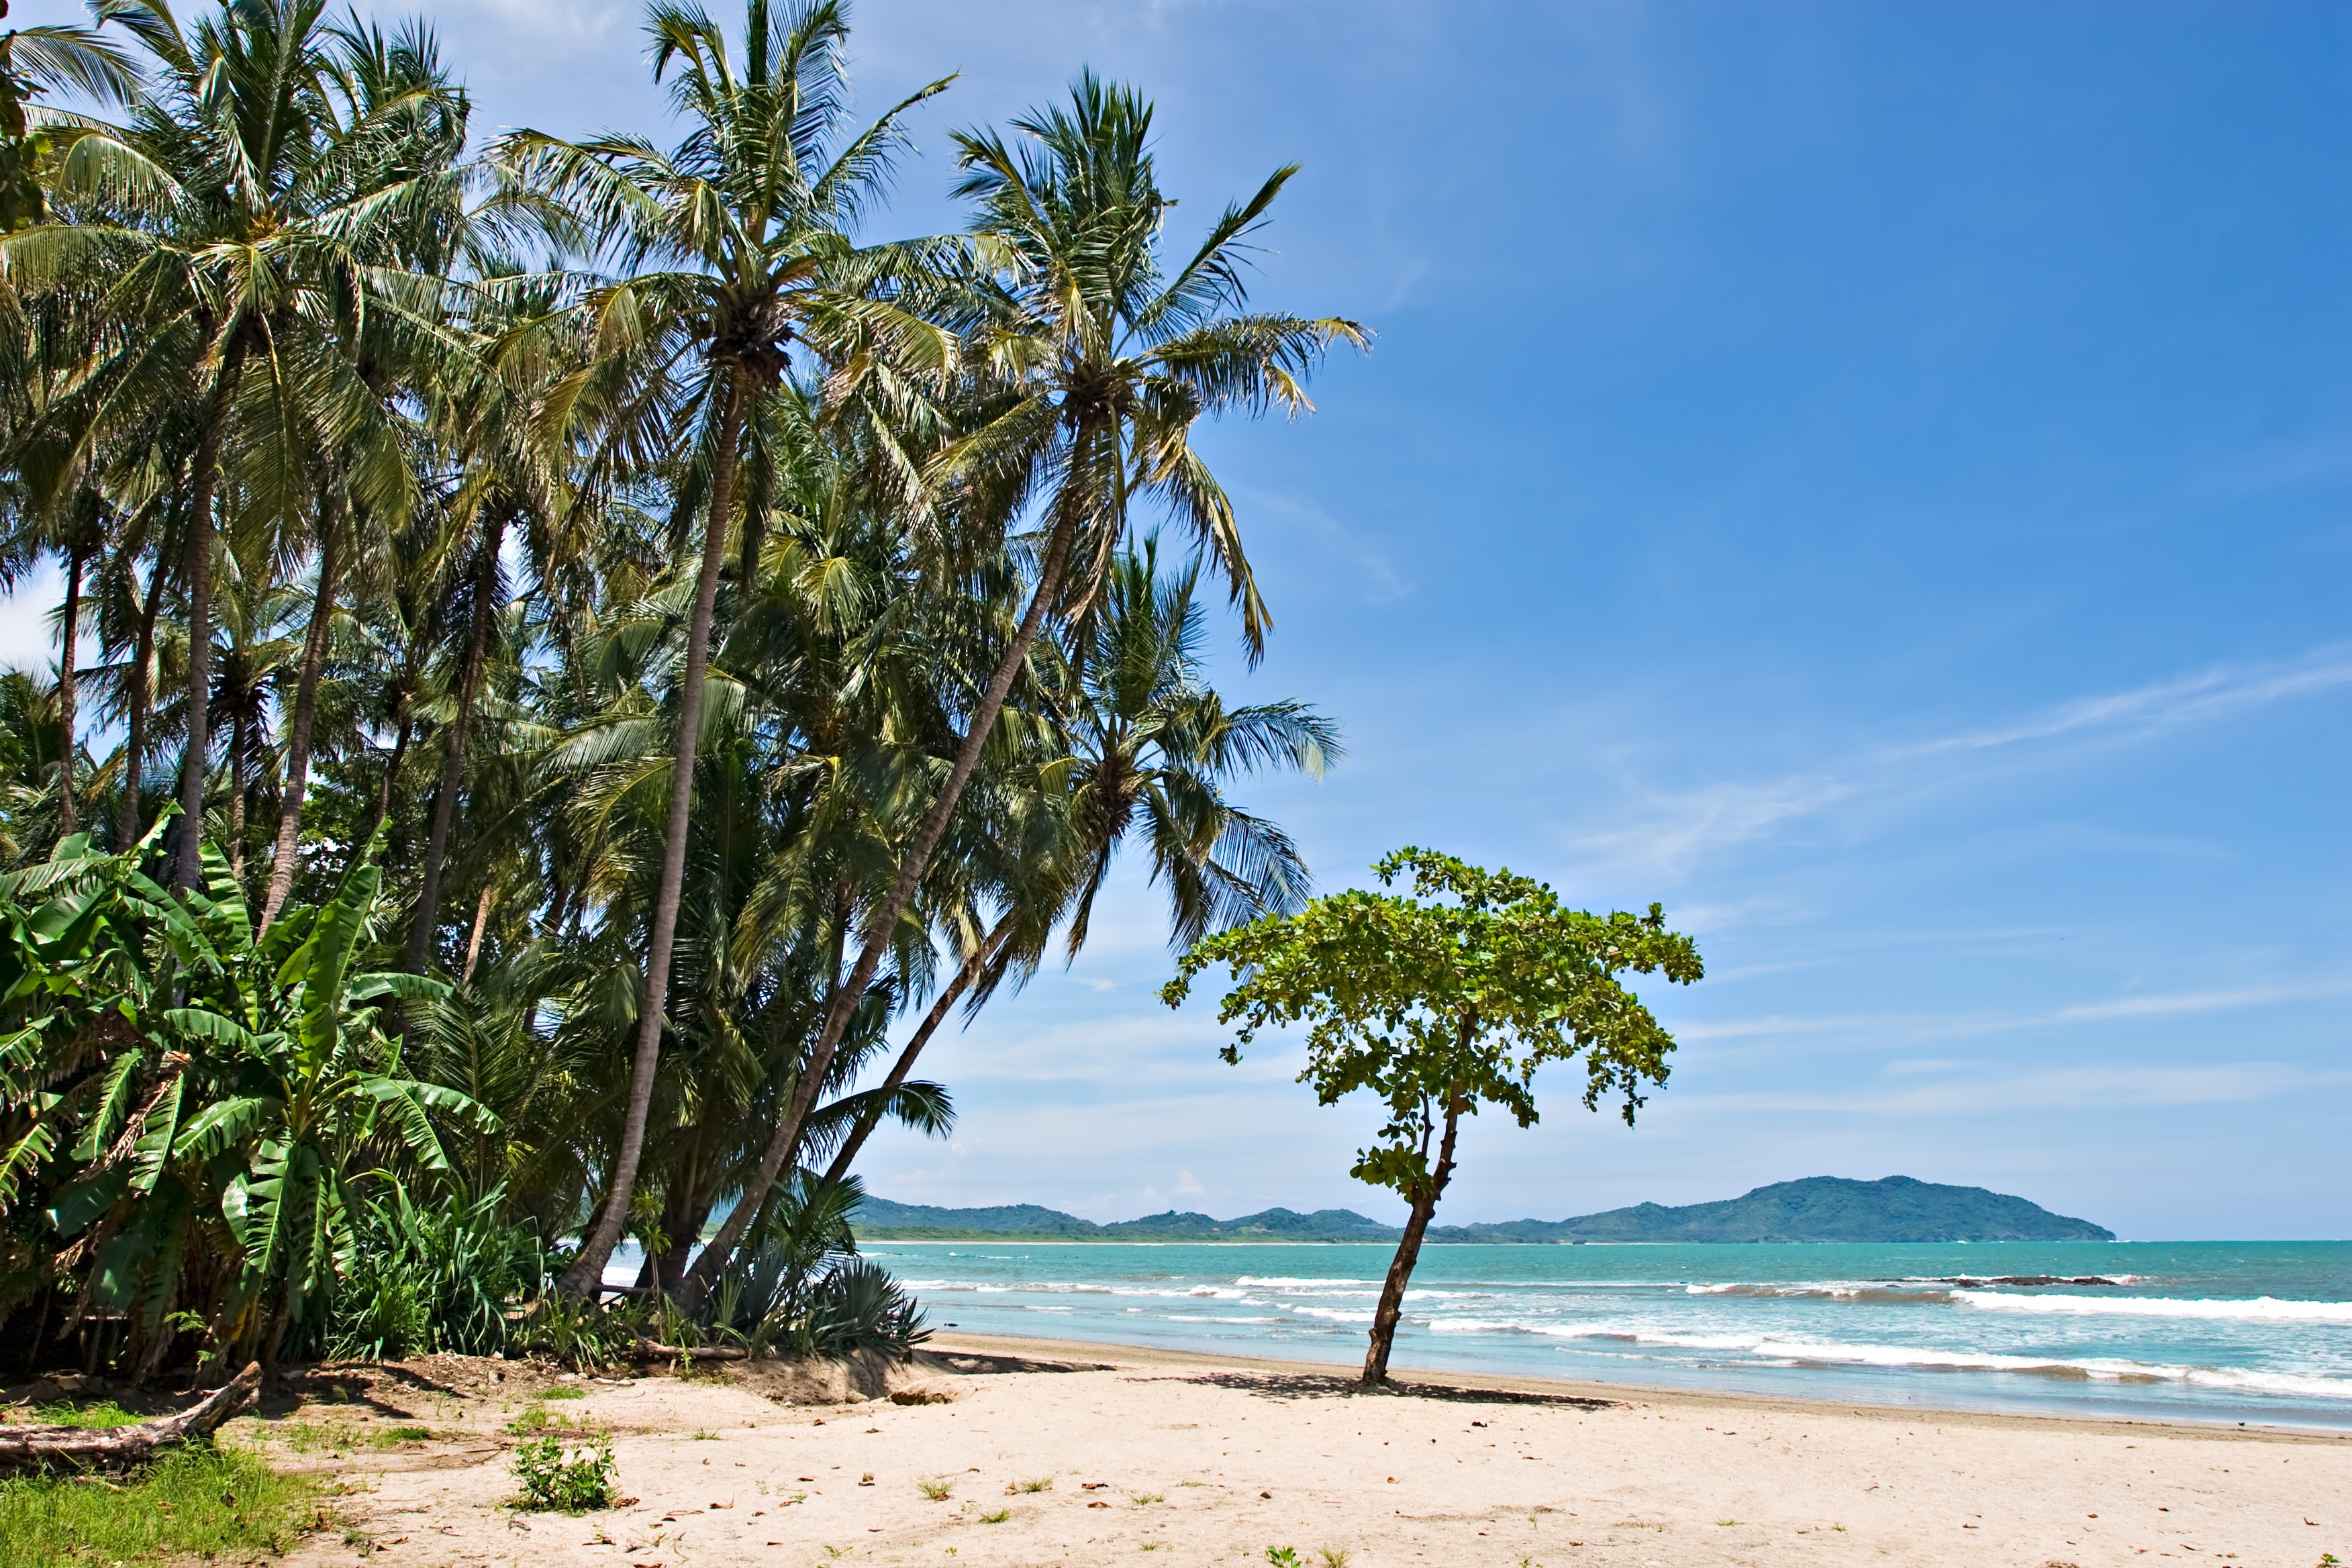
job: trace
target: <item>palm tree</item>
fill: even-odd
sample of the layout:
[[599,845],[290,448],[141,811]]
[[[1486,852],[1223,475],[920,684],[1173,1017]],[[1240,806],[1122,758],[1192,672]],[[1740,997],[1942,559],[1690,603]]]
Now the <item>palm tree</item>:
[[690,127],[685,141],[667,153],[640,137],[611,133],[576,143],[530,130],[508,138],[507,152],[520,176],[572,213],[633,275],[598,292],[589,304],[607,339],[642,342],[641,352],[684,367],[709,470],[699,568],[676,695],[677,724],[661,879],[647,932],[645,1002],[639,1010],[627,1115],[598,1216],[560,1283],[574,1298],[593,1292],[627,1216],[651,1102],[688,849],[695,767],[719,577],[734,521],[742,434],[748,407],[785,374],[795,341],[821,349],[878,335],[896,357],[937,369],[952,346],[946,335],[873,298],[875,282],[907,258],[902,247],[856,248],[848,235],[889,173],[905,109],[945,89],[945,79],[919,89],[856,136],[836,141],[846,111],[846,8],[836,0],[774,7],[766,0],[747,0],[740,61],[719,25],[698,5],[658,0],[647,9],[656,80],[675,70],[670,103]]
[[[1087,940],[1093,906],[1122,844],[1139,833],[1151,853],[1153,880],[1168,896],[1171,947],[1181,950],[1209,932],[1233,929],[1268,912],[1289,914],[1303,907],[1310,890],[1309,872],[1287,836],[1273,822],[1235,806],[1224,793],[1230,781],[1268,767],[1296,769],[1315,777],[1343,753],[1335,724],[1296,700],[1232,708],[1203,679],[1204,611],[1198,599],[1199,563],[1162,576],[1155,538],[1139,549],[1120,553],[1108,575],[1081,656],[1050,647],[1045,686],[1065,750],[1037,768],[1041,782],[1064,803],[1071,830],[1069,847],[1047,861],[1060,883],[1044,900],[1008,898],[998,923],[967,951],[957,971],[903,1047],[880,1089],[886,1093],[902,1084],[929,1039],[965,994],[984,1001],[1015,963],[1034,957],[1056,921],[1066,921],[1066,949],[1073,960]],[[835,1152],[826,1179],[843,1180],[878,1118],[860,1122]]]
[[985,417],[933,459],[928,476],[944,508],[968,526],[1003,533],[1034,508],[1039,536],[1029,602],[966,717],[952,764],[901,854],[895,882],[866,917],[856,963],[835,994],[791,1107],[775,1130],[748,1192],[698,1262],[683,1290],[689,1302],[709,1288],[791,1156],[852,1014],[894,941],[1047,617],[1085,622],[1139,494],[1160,502],[1190,530],[1231,585],[1254,659],[1262,649],[1267,617],[1248,568],[1230,500],[1189,442],[1200,419],[1227,411],[1307,410],[1303,382],[1335,341],[1362,345],[1365,331],[1346,319],[1242,312],[1246,243],[1296,169],[1280,169],[1246,202],[1229,205],[1192,256],[1171,271],[1160,250],[1171,201],[1159,188],[1149,146],[1151,110],[1139,94],[1087,75],[1075,84],[1071,102],[1014,121],[1024,141],[1018,153],[990,132],[960,134],[961,195],[973,202],[972,273],[961,298]]
[[[205,718],[217,531],[215,511],[225,462],[235,464],[241,506],[289,519],[316,489],[314,453],[335,452],[354,492],[390,518],[405,510],[415,485],[383,390],[363,375],[355,349],[362,334],[409,357],[448,358],[432,316],[446,288],[439,279],[399,273],[383,242],[452,194],[446,163],[463,142],[464,99],[438,79],[412,85],[402,114],[366,100],[337,54],[342,37],[322,24],[326,0],[234,0],[184,30],[166,0],[99,0],[98,16],[128,31],[150,58],[152,76],[125,128],[83,123],[61,129],[58,191],[108,220],[38,226],[0,242],[0,258],[37,284],[100,274],[121,331],[68,406],[87,441],[167,405],[192,406],[180,571],[188,616],[187,735],[174,887],[198,887],[209,738]],[[415,154],[436,139],[446,153],[438,165]]]

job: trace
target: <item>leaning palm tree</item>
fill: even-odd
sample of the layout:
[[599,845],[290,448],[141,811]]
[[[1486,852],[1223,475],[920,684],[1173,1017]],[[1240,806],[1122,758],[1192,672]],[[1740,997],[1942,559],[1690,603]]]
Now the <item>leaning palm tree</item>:
[[638,136],[613,133],[577,142],[527,130],[509,137],[504,149],[520,182],[574,217],[626,276],[587,301],[604,340],[677,368],[691,391],[685,406],[707,462],[699,568],[675,698],[677,723],[660,882],[652,910],[627,1113],[595,1221],[560,1283],[569,1296],[592,1293],[626,1220],[650,1109],[688,851],[697,749],[719,578],[733,525],[746,408],[783,378],[797,343],[838,353],[853,342],[929,370],[944,368],[953,340],[877,296],[908,252],[901,247],[859,248],[849,237],[890,172],[905,109],[945,89],[944,79],[910,95],[866,129],[845,139],[846,7],[837,0],[780,6],[747,0],[740,59],[720,26],[698,5],[661,1],[647,8],[655,77],[670,82],[672,106],[690,129],[668,153]]
[[1027,605],[966,716],[951,765],[902,852],[895,883],[866,916],[856,962],[835,993],[792,1105],[774,1132],[746,1194],[698,1260],[683,1293],[691,1300],[711,1285],[795,1148],[835,1049],[919,889],[1012,689],[1048,618],[1083,624],[1128,524],[1135,497],[1158,502],[1191,531],[1230,584],[1254,658],[1269,623],[1248,566],[1230,500],[1190,440],[1200,419],[1228,411],[1307,410],[1303,382],[1335,341],[1362,345],[1366,331],[1350,320],[1243,312],[1247,242],[1296,169],[1280,169],[1246,202],[1229,205],[1192,256],[1170,269],[1160,250],[1171,200],[1160,190],[1149,146],[1151,108],[1136,91],[1102,83],[1087,73],[1075,84],[1071,103],[1018,119],[1019,151],[991,132],[960,134],[961,195],[973,202],[973,270],[963,303],[986,417],[937,455],[929,475],[944,508],[967,524],[1001,534],[1034,512],[1036,562]]
[[[1119,555],[1102,587],[1100,608],[1080,649],[1045,648],[1042,703],[1055,713],[1058,752],[1034,768],[1044,792],[1058,801],[1068,832],[1057,854],[1025,856],[999,893],[1003,913],[964,957],[895,1060],[879,1092],[897,1089],[958,1001],[969,994],[977,1008],[1016,966],[1034,967],[1055,924],[1066,921],[1065,949],[1073,960],[1087,938],[1093,905],[1124,843],[1139,837],[1150,855],[1152,881],[1166,896],[1172,947],[1186,948],[1210,931],[1233,929],[1265,913],[1296,913],[1311,891],[1307,867],[1278,824],[1234,805],[1226,793],[1234,780],[1267,768],[1294,769],[1316,777],[1343,753],[1336,724],[1296,700],[1231,707],[1206,680],[1199,563],[1164,574],[1154,539]],[[844,1180],[878,1117],[855,1125],[835,1152],[827,1180]],[[1047,885],[1021,887],[1016,879],[1024,869]]]

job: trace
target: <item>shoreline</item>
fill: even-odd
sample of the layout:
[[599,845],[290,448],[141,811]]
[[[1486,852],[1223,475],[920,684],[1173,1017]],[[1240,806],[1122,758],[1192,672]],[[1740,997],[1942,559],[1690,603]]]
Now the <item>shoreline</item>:
[[[1764,1414],[1800,1415],[1815,1413],[1934,1421],[1941,1425],[2004,1428],[2025,1426],[2103,1434],[2173,1433],[2198,1437],[2352,1447],[2352,1432],[2252,1423],[2140,1419],[2085,1415],[2030,1413],[1763,1394],[1734,1389],[1710,1389],[1391,1365],[1392,1379],[1413,1389],[1495,1394],[1524,1392],[1544,1398],[1684,1408],[1738,1407]],[[973,1354],[1132,1368],[1204,1372],[1235,1369],[1265,1374],[1351,1382],[1355,1363],[1234,1354],[1107,1342],[972,1333],[953,1330],[931,1334],[923,1350],[940,1354]]]
[[[1255,1561],[1347,1568],[2158,1568],[2157,1559],[2282,1565],[2352,1555],[2352,1437],[2243,1428],[1881,1406],[1408,1369],[1388,1394],[1356,1394],[1349,1369],[1277,1359],[980,1334],[940,1334],[910,1365],[822,1393],[793,1367],[739,1366],[709,1373],[581,1377],[545,1366],[443,1358],[400,1367],[341,1363],[305,1377],[302,1405],[239,1419],[237,1435],[338,1492],[337,1520],[293,1550],[287,1568],[338,1568],[357,1547],[385,1568],[461,1568],[512,1560],[554,1568],[793,1568],[818,1563],[1003,1568],[1141,1559],[1158,1568],[1224,1568]],[[622,1498],[587,1517],[515,1511],[513,1454],[522,1433],[604,1434]]]

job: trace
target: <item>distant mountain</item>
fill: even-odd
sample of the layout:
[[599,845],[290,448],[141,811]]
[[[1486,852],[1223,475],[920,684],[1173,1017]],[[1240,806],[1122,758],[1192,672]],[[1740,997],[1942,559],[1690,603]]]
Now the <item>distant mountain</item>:
[[1976,1188],[1928,1184],[1900,1175],[1872,1182],[1818,1176],[1761,1187],[1736,1199],[1676,1207],[1645,1204],[1545,1226],[1538,1222],[1460,1227],[1445,1240],[1561,1240],[1665,1242],[1927,1242],[2042,1240],[2115,1240],[2113,1232],[2083,1220],[2056,1215],[2024,1199]]
[[1306,1215],[1280,1207],[1222,1222],[1203,1214],[1173,1212],[1102,1226],[1057,1211],[1029,1205],[976,1208],[949,1208],[899,1204],[871,1196],[863,1199],[854,1226],[857,1235],[880,1239],[981,1239],[1013,1236],[1045,1240],[1154,1242],[1280,1241],[1285,1242],[1394,1242],[1401,1231],[1348,1210],[1334,1209]]
[[[1428,1242],[1554,1244],[1579,1242],[1925,1242],[2040,1240],[2115,1240],[2114,1233],[2088,1222],[2054,1215],[2020,1197],[1893,1176],[1874,1182],[1819,1176],[1761,1187],[1736,1199],[1676,1207],[1650,1204],[1555,1222],[1533,1220],[1430,1228]],[[1278,1207],[1229,1220],[1178,1211],[1105,1226],[1032,1205],[959,1209],[898,1204],[871,1196],[863,1200],[854,1228],[872,1239],[1031,1239],[1114,1242],[1394,1242],[1402,1231],[1346,1209],[1304,1214]]]

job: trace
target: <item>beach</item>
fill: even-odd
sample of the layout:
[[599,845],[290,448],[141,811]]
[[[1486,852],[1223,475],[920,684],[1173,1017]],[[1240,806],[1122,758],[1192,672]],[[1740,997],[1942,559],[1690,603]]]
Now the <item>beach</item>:
[[[2352,1438],[2323,1433],[1928,1410],[1466,1373],[1400,1372],[1401,1393],[1360,1396],[1328,1365],[1138,1348],[944,1334],[889,1381],[897,1399],[783,1405],[773,1368],[590,1380],[529,1364],[454,1360],[322,1369],[308,1376],[302,1405],[236,1423],[233,1434],[344,1490],[332,1505],[346,1533],[315,1533],[291,1554],[297,1563],[346,1563],[353,1551],[388,1564],[617,1564],[1101,1563],[1134,1555],[1164,1564],[1612,1563],[1643,1568],[1697,1563],[2114,1564],[2157,1557],[2305,1566],[2352,1556]],[[624,1506],[581,1516],[515,1512],[510,1427],[532,1411],[612,1436]],[[544,1400],[551,1388],[583,1388],[584,1398]]]

